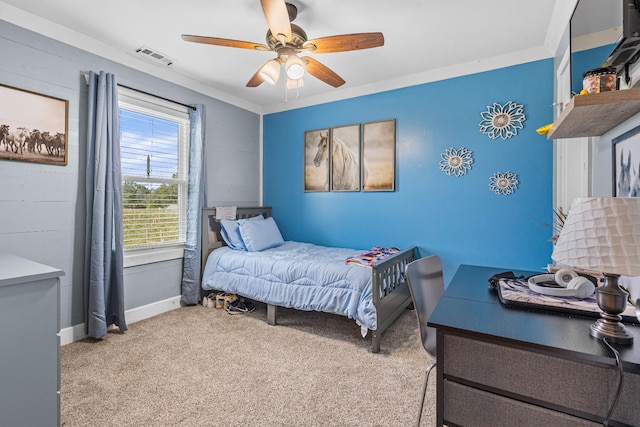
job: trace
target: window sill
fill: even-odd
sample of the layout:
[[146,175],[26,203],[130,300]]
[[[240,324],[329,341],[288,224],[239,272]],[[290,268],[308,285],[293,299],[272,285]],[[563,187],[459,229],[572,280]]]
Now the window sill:
[[142,265],[183,258],[184,254],[184,247],[180,246],[181,247],[173,247],[154,249],[130,250],[125,252],[124,257],[124,268],[132,267]]

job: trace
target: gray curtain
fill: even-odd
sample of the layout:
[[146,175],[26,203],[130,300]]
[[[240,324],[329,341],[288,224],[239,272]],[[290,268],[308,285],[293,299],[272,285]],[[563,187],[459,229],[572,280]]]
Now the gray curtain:
[[181,305],[193,305],[198,303],[200,298],[201,256],[201,214],[205,201],[205,184],[203,162],[204,138],[204,124],[205,112],[204,105],[198,103],[195,110],[189,110],[190,122],[190,133],[189,156],[187,209],[186,226],[186,241],[184,255],[181,291]]
[[117,86],[115,76],[104,72],[96,73],[90,71],[89,80],[87,126],[86,209],[85,275],[84,273],[86,321],[88,336],[99,339],[106,335],[108,326],[116,324],[122,332],[127,330],[124,312],[123,277],[122,181],[121,174]]

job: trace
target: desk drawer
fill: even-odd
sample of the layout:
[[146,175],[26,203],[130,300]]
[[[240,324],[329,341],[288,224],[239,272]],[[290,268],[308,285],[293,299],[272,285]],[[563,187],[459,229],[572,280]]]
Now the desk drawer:
[[445,380],[444,385],[444,424],[451,423],[455,425],[481,427],[510,426],[545,427],[552,426],[575,427],[591,427],[600,426],[601,424],[564,414],[483,391]]
[[[605,416],[614,398],[618,383],[617,369],[601,367],[534,352],[445,333],[444,338],[444,377],[456,377],[508,396],[517,395],[525,399],[531,399],[545,406],[560,410],[565,408],[588,414],[594,414],[601,417]],[[612,418],[632,425],[640,425],[640,411],[633,411],[637,397],[640,393],[640,375],[626,373],[622,395]]]

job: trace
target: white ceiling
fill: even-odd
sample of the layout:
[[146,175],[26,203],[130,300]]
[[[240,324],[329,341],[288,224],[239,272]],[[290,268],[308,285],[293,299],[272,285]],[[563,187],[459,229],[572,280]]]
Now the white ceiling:
[[[182,33],[265,43],[267,26],[259,0],[56,0],[1,0],[0,18],[32,30],[200,91],[256,112],[272,112],[399,87],[551,56],[555,47],[550,41],[550,25],[558,14],[573,10],[566,0],[316,0],[291,0],[298,8],[298,16],[294,23],[302,27],[310,39],[333,35],[363,32],[383,32],[385,39],[385,46],[367,50],[313,55],[316,59],[339,74],[347,83],[336,89],[306,75],[303,88],[286,92],[282,78],[275,86],[264,83],[256,88],[245,88],[246,83],[263,63],[276,56],[272,53],[184,42],[180,37]],[[171,67],[152,64],[137,58],[135,51],[142,46],[147,46],[173,59]]]

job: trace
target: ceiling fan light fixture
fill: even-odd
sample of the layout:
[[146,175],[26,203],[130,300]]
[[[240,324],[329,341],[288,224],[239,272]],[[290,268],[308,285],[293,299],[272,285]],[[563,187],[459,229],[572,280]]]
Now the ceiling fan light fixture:
[[286,71],[287,77],[293,80],[297,80],[301,79],[304,75],[305,71],[304,65],[301,59],[296,55],[292,55],[287,59],[286,64]]
[[273,59],[263,65],[259,73],[263,80],[273,85],[277,82],[279,78],[280,70],[281,66],[279,60]]

